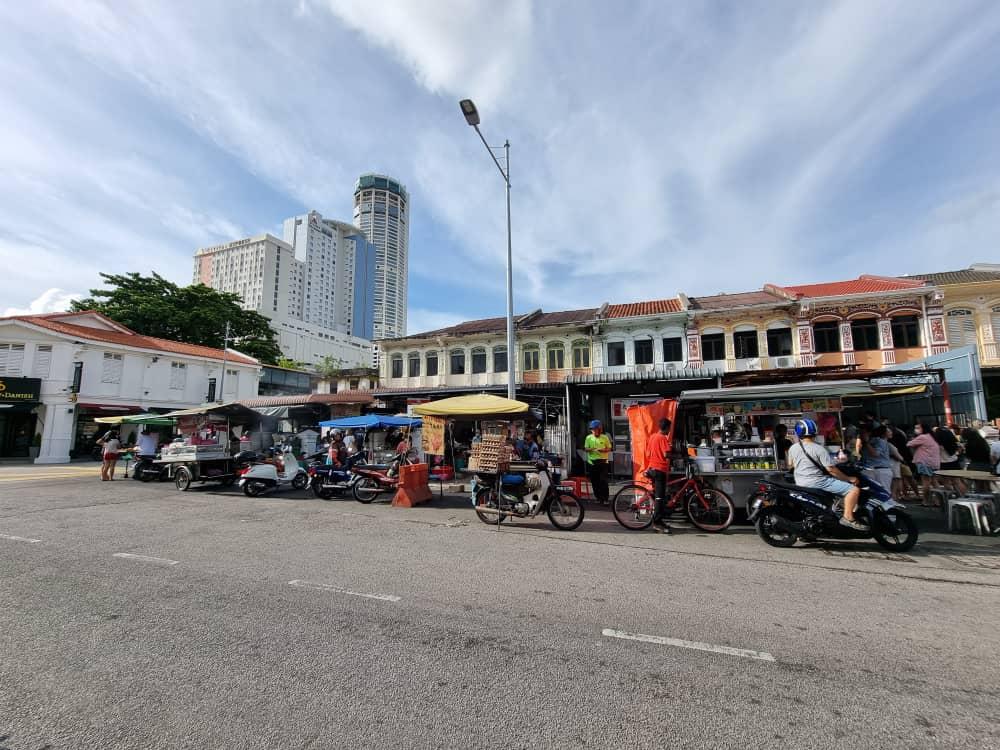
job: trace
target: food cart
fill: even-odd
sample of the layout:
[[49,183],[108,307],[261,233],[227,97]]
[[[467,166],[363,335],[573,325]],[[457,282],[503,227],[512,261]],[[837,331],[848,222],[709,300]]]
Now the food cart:
[[337,418],[320,422],[319,426],[323,431],[338,429],[343,431],[352,430],[357,438],[360,433],[362,438],[367,460],[377,464],[386,463],[391,460],[396,450],[396,446],[386,444],[385,438],[391,428],[408,430],[411,446],[419,451],[419,431],[422,425],[422,419],[413,417],[370,414],[361,416]]
[[833,381],[684,391],[679,395],[675,435],[694,454],[700,473],[715,486],[730,495],[737,507],[746,507],[762,476],[781,470],[772,431],[779,424],[786,424],[790,440],[794,440],[794,424],[801,418],[814,419],[819,429],[816,442],[835,454],[843,447],[842,413],[847,399],[861,399],[888,394],[875,389],[865,380],[839,380]]
[[212,481],[228,486],[233,484],[237,478],[235,454],[239,452],[238,434],[246,433],[251,426],[259,422],[260,414],[235,402],[221,404],[212,404],[190,409],[171,412],[161,417],[174,419],[180,437],[164,447],[156,464],[163,467],[166,477],[172,480],[179,491],[187,491],[194,482],[202,483]]
[[[121,428],[126,425],[135,425],[138,429],[168,427],[172,429],[175,421],[160,414],[148,413],[131,415],[95,418],[94,423]],[[125,462],[125,475],[128,475],[129,464],[135,456],[129,451],[120,456]],[[123,438],[122,443],[127,445]],[[134,465],[138,467],[138,462]]]

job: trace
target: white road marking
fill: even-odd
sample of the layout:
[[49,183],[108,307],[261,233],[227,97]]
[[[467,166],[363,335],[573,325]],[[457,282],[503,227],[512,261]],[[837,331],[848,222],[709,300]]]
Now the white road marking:
[[632,633],[611,629],[603,629],[602,635],[607,637],[666,645],[748,658],[772,662],[776,661],[774,656],[769,653],[745,649],[740,649],[731,647],[645,634]]
[[289,581],[289,585],[296,587],[303,588],[326,591],[359,597],[384,601],[395,602],[401,601],[401,597],[387,594],[374,594],[357,592],[337,587],[327,584],[305,581],[296,579],[296,580]]
[[41,542],[43,540],[37,539],[27,538],[19,536],[14,535],[0,534],[0,538],[1,538],[13,541],[19,541],[33,544]]
[[169,565],[175,565],[180,563],[178,561],[142,555],[127,553],[113,553],[114,557],[137,560],[147,562],[159,563]]

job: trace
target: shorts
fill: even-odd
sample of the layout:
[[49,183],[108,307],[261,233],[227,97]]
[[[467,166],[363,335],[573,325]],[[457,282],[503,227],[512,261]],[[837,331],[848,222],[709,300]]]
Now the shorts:
[[112,452],[108,452],[103,454],[103,461],[114,461],[118,460],[119,454]]
[[935,469],[933,469],[926,464],[922,463],[915,463],[917,476],[922,476],[933,477],[935,473]]
[[827,476],[815,480],[809,487],[820,489],[838,495],[843,496],[850,492],[854,489],[854,485],[831,476]]
[[956,460],[954,461],[944,462],[940,464],[940,469],[945,470],[957,470],[961,469],[960,461]]
[[892,471],[892,479],[900,479],[902,476],[902,467],[900,462],[894,460],[891,467]]

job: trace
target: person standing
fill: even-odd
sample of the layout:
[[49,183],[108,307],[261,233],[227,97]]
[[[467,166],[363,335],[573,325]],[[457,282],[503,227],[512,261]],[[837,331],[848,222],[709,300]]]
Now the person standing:
[[864,465],[874,480],[884,488],[891,493],[894,486],[893,479],[893,472],[890,445],[887,439],[887,429],[882,425],[873,427],[869,438],[864,447]]
[[102,481],[113,481],[114,477],[114,473],[118,458],[122,446],[117,431],[110,431],[105,438],[101,440],[102,450],[102,458],[101,477]]
[[669,434],[672,423],[668,418],[660,418],[659,423],[659,432],[650,436],[646,446],[645,462],[648,468],[647,474],[653,480],[655,503],[653,525],[654,533],[670,534],[671,530],[667,522],[666,495],[667,482],[670,470],[669,457],[672,449]]
[[608,469],[608,461],[612,448],[611,442],[608,436],[604,434],[601,421],[595,419],[588,424],[592,434],[587,436],[584,444],[587,460],[588,477],[591,483],[595,499],[602,504],[608,504],[609,500]]
[[935,472],[940,469],[940,449],[931,432],[930,426],[926,422],[915,425],[914,429],[915,437],[906,443],[913,453],[913,459],[920,482],[923,495],[922,505],[930,506],[930,498],[929,493]]
[[778,469],[783,471],[789,466],[787,457],[788,451],[791,448],[792,442],[787,436],[787,426],[783,423],[778,423],[774,429],[774,440]]

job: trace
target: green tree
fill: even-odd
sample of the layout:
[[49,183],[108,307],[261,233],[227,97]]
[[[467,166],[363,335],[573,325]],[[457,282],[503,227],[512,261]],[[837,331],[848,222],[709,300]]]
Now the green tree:
[[340,358],[334,357],[331,355],[325,355],[315,364],[315,369],[318,375],[324,379],[331,380],[338,378],[344,369],[344,361]]
[[278,367],[295,370],[301,370],[305,368],[306,364],[287,357],[280,356],[274,364]]
[[73,302],[72,311],[95,310],[140,334],[221,349],[224,344],[226,322],[230,323],[230,347],[269,364],[275,363],[281,356],[275,333],[266,317],[254,311],[243,310],[239,295],[218,291],[201,284],[181,287],[153,273],[150,277],[131,272],[123,275],[100,273],[108,289],[90,289],[90,297]]

